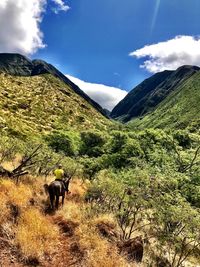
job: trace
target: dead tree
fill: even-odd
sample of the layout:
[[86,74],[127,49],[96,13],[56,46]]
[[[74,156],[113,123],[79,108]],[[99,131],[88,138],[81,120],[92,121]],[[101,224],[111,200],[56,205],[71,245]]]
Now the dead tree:
[[10,171],[6,169],[2,166],[0,166],[0,176],[9,178],[14,179],[18,182],[19,177],[23,176],[24,175],[28,174],[28,170],[34,165],[38,162],[37,161],[36,157],[37,157],[42,146],[43,145],[39,145],[30,153],[26,153],[22,158],[18,166],[11,171]]

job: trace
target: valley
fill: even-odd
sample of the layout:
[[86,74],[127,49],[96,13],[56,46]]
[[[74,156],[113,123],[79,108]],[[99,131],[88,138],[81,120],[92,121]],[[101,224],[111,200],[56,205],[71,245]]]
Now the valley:
[[[126,267],[138,267],[198,267],[200,260],[200,138],[199,132],[200,113],[200,75],[199,68],[194,66],[183,66],[174,71],[166,71],[153,75],[135,88],[111,112],[112,119],[105,115],[103,109],[50,64],[40,60],[30,60],[18,54],[0,54],[0,61],[0,210],[0,233],[1,257],[0,262],[3,267],[12,266],[41,266]],[[61,163],[67,177],[72,177],[70,188],[71,194],[66,195],[64,207],[60,205],[58,210],[51,210],[49,199],[45,192],[44,185],[54,180],[53,171]]]

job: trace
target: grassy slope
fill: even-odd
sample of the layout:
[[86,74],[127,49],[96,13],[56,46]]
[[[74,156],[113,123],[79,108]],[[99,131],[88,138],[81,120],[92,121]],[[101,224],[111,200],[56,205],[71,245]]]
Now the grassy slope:
[[[133,263],[128,263],[125,258],[119,255],[117,249],[116,245],[100,235],[97,226],[101,224],[115,229],[116,223],[112,215],[105,214],[104,216],[92,215],[86,216],[87,205],[84,201],[84,196],[87,186],[81,181],[74,179],[70,185],[71,194],[66,197],[64,207],[53,214],[45,214],[45,205],[47,197],[44,192],[43,187],[44,180],[43,177],[34,178],[30,177],[26,177],[24,182],[17,186],[10,180],[0,179],[0,202],[2,209],[0,216],[0,266],[13,266],[17,267],[30,266],[41,266],[45,267],[52,266],[71,266],[104,267],[106,266],[113,267],[117,266],[122,267],[136,267],[137,265]],[[50,182],[54,177],[49,177]],[[14,213],[14,209],[20,212]]]
[[94,128],[105,129],[111,122],[92,107],[88,102],[78,95],[68,86],[58,79],[48,74],[31,77],[16,77],[4,74],[0,74],[0,129],[7,134],[11,134],[19,136],[28,135],[37,135],[57,129],[67,130],[67,129],[72,128],[78,130],[83,129]]
[[164,101],[162,101],[154,112],[150,113],[142,118],[133,120],[129,124],[140,129],[145,128],[155,127],[162,128],[185,128],[188,126],[198,129],[200,125],[200,73],[197,73],[181,85],[176,91],[171,93]]
[[111,117],[115,118],[117,117],[125,122],[130,121],[131,119],[139,117],[151,112],[169,95],[188,79],[200,70],[198,67],[194,66],[185,65],[180,67],[174,71],[165,71],[155,74],[141,83],[128,93],[126,97],[118,103],[118,105],[112,110]]

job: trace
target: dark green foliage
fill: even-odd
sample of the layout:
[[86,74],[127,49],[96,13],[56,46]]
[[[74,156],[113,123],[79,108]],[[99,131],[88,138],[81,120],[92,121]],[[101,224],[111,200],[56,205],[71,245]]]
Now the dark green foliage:
[[193,173],[189,177],[180,183],[180,190],[181,192],[185,197],[190,204],[195,207],[200,208],[200,175],[199,171],[197,171]]
[[106,136],[104,136],[101,132],[93,131],[84,131],[86,132],[81,132],[80,136],[81,138],[81,143],[80,154],[83,155],[87,155],[93,157],[97,157],[103,154],[104,145],[106,142]]
[[143,156],[143,152],[140,146],[140,144],[137,138],[130,138],[128,134],[118,131],[112,131],[108,140],[105,146],[105,151],[104,155],[102,155],[101,159],[101,163],[104,168],[115,167],[113,168],[118,168],[127,167],[130,163],[132,164],[133,163],[133,159],[141,158]]
[[178,145],[184,148],[188,148],[188,150],[191,146],[191,140],[189,136],[189,133],[186,131],[176,131],[173,136],[178,142]]
[[54,151],[58,153],[61,152],[65,154],[67,156],[71,156],[75,155],[75,143],[73,139],[71,134],[66,132],[65,133],[61,132],[55,132],[49,135],[45,138],[48,143],[48,144]]
[[112,135],[111,143],[110,141],[109,148],[111,153],[116,153],[121,151],[124,147],[125,146],[128,139],[128,138],[127,134],[120,131],[114,131],[110,134]]
[[103,167],[103,165],[102,165],[100,160],[98,159],[100,158],[90,158],[86,156],[87,157],[83,157],[80,161],[83,166],[83,173],[86,178],[90,179],[94,178],[95,174],[99,172]]

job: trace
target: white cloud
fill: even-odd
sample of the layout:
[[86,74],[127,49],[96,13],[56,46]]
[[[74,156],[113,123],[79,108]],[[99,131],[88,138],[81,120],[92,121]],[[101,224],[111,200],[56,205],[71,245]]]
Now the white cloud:
[[59,11],[65,11],[65,12],[69,10],[71,8],[66,4],[65,3],[63,0],[52,0],[56,5],[55,9],[54,7],[53,10],[57,15]]
[[111,111],[118,102],[126,96],[127,92],[124,90],[117,88],[108,86],[101,84],[96,84],[83,81],[77,78],[73,77],[69,75],[65,75],[82,90],[92,98],[90,99],[92,99],[101,105],[102,107],[107,109]]
[[46,0],[0,0],[0,52],[17,52],[27,54],[31,54],[37,51],[37,49],[45,47],[42,40],[43,36],[39,26],[42,19],[42,14],[45,8]]
[[200,37],[188,36],[176,36],[176,37],[165,42],[161,42],[156,44],[148,45],[142,48],[132,52],[128,55],[140,58],[144,58],[144,63],[140,67],[145,69],[152,73],[154,73],[168,69],[169,70],[174,70],[183,65],[195,65],[200,66]]
[[[47,4],[47,0],[0,0],[0,52],[16,52],[28,55],[35,53],[38,49],[46,47],[43,41],[43,33],[41,32],[40,25],[42,20],[42,16],[46,9]],[[70,8],[64,2],[63,0],[52,0],[56,6],[54,10],[57,14],[60,11],[66,11]]]

